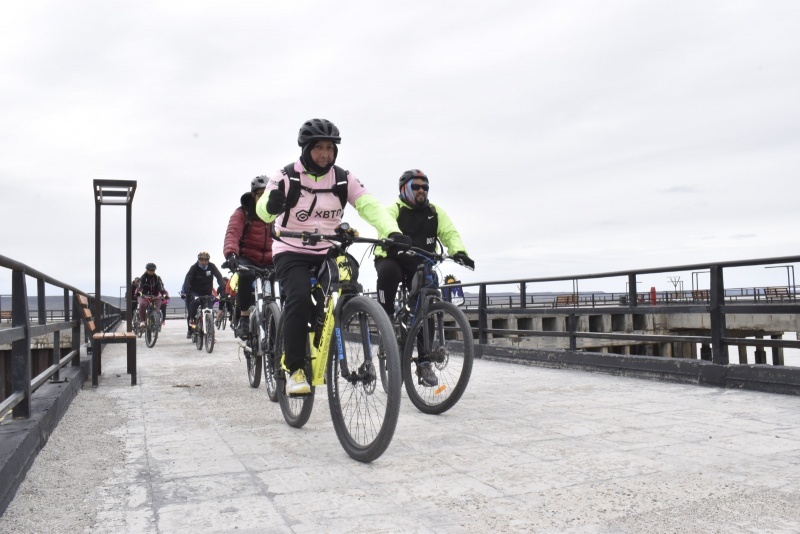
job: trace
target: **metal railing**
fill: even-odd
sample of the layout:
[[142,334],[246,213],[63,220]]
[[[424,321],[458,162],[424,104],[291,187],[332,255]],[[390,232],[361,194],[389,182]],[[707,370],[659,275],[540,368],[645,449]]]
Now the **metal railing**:
[[[94,297],[26,265],[0,255],[0,267],[11,270],[11,292],[10,326],[0,329],[0,345],[11,344],[11,394],[0,402],[0,418],[4,417],[11,409],[13,418],[29,418],[31,411],[31,399],[34,392],[49,380],[58,381],[61,368],[69,364],[80,366],[80,349],[90,342],[86,339],[81,343],[81,318],[76,296],[81,295],[88,297],[92,310],[95,303]],[[31,346],[35,337],[53,336],[52,358],[48,367],[36,376],[32,377]],[[108,331],[116,327],[122,317],[119,309],[103,301],[101,308],[101,316],[94,319],[99,330]],[[54,286],[63,290],[63,306],[57,313],[48,311],[45,294],[46,285]],[[33,314],[29,308],[27,277],[35,279],[37,289],[36,310]],[[61,338],[64,331],[71,331],[71,345],[67,353],[62,355]],[[88,338],[88,332],[84,332],[84,337]]]
[[[726,289],[724,282],[724,272],[728,269],[800,262],[800,255],[739,261],[685,265],[605,273],[453,284],[447,287],[463,287],[466,294],[468,288],[477,288],[478,295],[466,295],[463,306],[466,312],[477,315],[477,325],[473,326],[474,339],[481,345],[489,344],[488,335],[510,335],[524,337],[568,337],[570,350],[577,350],[577,340],[581,338],[652,343],[687,342],[711,345],[711,362],[726,366],[729,362],[727,346],[732,345],[783,348],[800,348],[800,341],[777,339],[760,339],[729,337],[726,332],[726,316],[737,313],[756,314],[800,314],[796,291],[793,285],[778,294],[768,292],[762,287]],[[700,313],[710,316],[710,335],[666,335],[578,331],[576,318],[581,315],[593,315],[598,313],[601,308],[603,313],[665,314]],[[705,289],[647,292],[636,292],[637,278],[643,275],[706,271],[710,277],[710,287]],[[567,331],[504,329],[489,327],[490,317],[501,314],[567,315]],[[628,291],[615,293],[577,291],[582,281],[608,279],[625,279]],[[554,282],[572,282],[573,291],[568,293],[537,293],[530,291],[538,285],[549,284]],[[491,290],[501,286],[517,286],[516,293],[491,294]]]

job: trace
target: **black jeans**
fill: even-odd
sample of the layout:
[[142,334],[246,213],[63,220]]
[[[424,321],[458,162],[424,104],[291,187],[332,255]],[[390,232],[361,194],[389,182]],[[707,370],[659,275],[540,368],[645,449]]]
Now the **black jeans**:
[[378,296],[378,301],[388,315],[391,320],[394,316],[394,304],[398,288],[402,281],[409,285],[416,271],[418,263],[413,261],[404,261],[394,258],[379,258],[375,260],[375,267],[377,274],[377,283],[376,287]]
[[194,320],[198,309],[203,301],[203,299],[195,298],[196,296],[200,296],[202,295],[190,294],[192,293],[186,295],[186,304],[188,312],[187,317],[187,328],[191,331],[190,325],[192,320]]
[[284,322],[284,344],[285,356],[284,363],[291,373],[304,366],[306,356],[306,348],[309,331],[309,324],[312,318],[313,308],[310,297],[311,289],[310,278],[310,269],[318,270],[325,260],[325,255],[313,255],[290,252],[283,252],[274,257],[274,262],[281,287],[281,292],[284,303],[282,314],[282,318]]

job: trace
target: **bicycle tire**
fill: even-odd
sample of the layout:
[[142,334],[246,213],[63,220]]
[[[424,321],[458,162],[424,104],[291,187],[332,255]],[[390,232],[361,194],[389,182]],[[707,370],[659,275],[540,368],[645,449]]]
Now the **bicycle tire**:
[[[315,387],[311,385],[311,391],[308,395],[294,396],[289,396],[285,394],[286,377],[285,372],[280,366],[280,362],[284,351],[283,335],[284,325],[284,316],[280,317],[275,346],[276,354],[276,360],[279,367],[276,374],[276,382],[277,396],[283,417],[288,424],[295,428],[301,428],[309,419],[313,408],[315,391]],[[310,374],[307,369],[307,375],[310,376]]]
[[194,336],[194,340],[197,350],[202,350],[204,345],[203,332],[202,315],[197,315],[195,323]]
[[132,328],[137,338],[141,338],[144,332],[141,322],[138,318],[138,310],[135,312],[136,316],[133,322]]
[[159,325],[156,318],[151,310],[147,315],[145,325],[145,340],[147,348],[152,348],[156,343],[158,336],[158,330]]
[[[384,351],[382,347],[378,354],[378,366],[381,383],[385,393],[388,393],[388,389],[389,383]],[[402,342],[405,338],[400,335],[400,326],[395,323],[393,326],[395,334],[395,339],[397,340],[398,348],[402,346]],[[401,386],[402,384],[402,374],[401,372]]]
[[250,313],[249,324],[249,332],[247,345],[250,349],[248,356],[246,351],[246,358],[249,384],[251,388],[257,388],[260,386],[262,370],[263,352],[259,342],[259,333],[258,331],[260,319],[258,313],[254,311]]
[[269,400],[276,403],[278,399],[277,393],[276,370],[275,345],[280,315],[280,308],[276,303],[272,302],[266,306],[263,323],[265,330],[265,338],[263,350],[263,367],[265,386]]
[[474,356],[474,350],[472,332],[468,321],[461,310],[451,303],[443,301],[431,302],[427,309],[426,320],[433,322],[434,326],[431,342],[431,361],[439,382],[436,386],[428,387],[421,384],[416,373],[419,351],[417,340],[424,321],[417,319],[407,335],[401,362],[403,380],[410,400],[421,412],[428,414],[441,414],[452,408],[462,396],[470,379]]
[[215,330],[213,322],[213,317],[212,313],[204,313],[205,321],[204,327],[205,333],[205,349],[208,354],[212,353],[214,348],[215,340]]
[[[349,456],[358,461],[366,463],[373,461],[383,454],[391,442],[398,420],[401,398],[400,368],[399,353],[393,327],[387,315],[377,302],[363,295],[358,295],[348,300],[342,308],[341,321],[341,339],[331,340],[326,375],[330,412],[338,440]],[[387,393],[376,386],[379,379],[375,365],[378,351],[382,348],[385,352]],[[345,348],[343,361],[347,364],[348,377],[343,376],[344,367],[338,356],[339,343]]]
[[224,330],[226,329],[228,318],[228,311],[224,309],[223,314],[221,320],[221,329]]

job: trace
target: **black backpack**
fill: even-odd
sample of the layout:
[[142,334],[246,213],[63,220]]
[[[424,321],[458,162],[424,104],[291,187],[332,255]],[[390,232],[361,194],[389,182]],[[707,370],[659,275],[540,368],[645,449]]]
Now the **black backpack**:
[[301,185],[300,180],[300,174],[294,170],[294,164],[289,164],[283,168],[282,172],[289,178],[289,188],[286,194],[286,206],[282,226],[286,226],[290,209],[296,206],[301,194],[302,189],[314,194],[315,197],[309,210],[311,213],[316,203],[316,194],[321,193],[332,193],[338,196],[343,209],[347,202],[348,188],[348,171],[334,165],[335,177],[335,183],[333,187],[329,189],[314,189]]

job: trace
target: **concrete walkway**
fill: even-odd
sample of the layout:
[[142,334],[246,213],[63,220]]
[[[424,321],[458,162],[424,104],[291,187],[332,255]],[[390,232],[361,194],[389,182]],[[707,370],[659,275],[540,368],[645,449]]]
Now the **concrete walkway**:
[[104,372],[98,388],[81,390],[38,458],[0,522],[0,533],[54,533],[369,532],[552,532],[601,533],[800,532],[800,397],[727,390],[477,360],[469,388],[456,408],[441,416],[426,416],[415,409],[405,397],[394,441],[383,456],[368,466],[349,459],[336,440],[324,394],[317,397],[313,417],[302,430],[289,427],[262,388],[249,388],[244,363],[230,330],[221,332],[214,353],[199,352],[185,339],[182,321],[171,321],[154,349],[139,345],[139,385],[132,387],[125,371],[124,346],[109,346],[104,352]]

